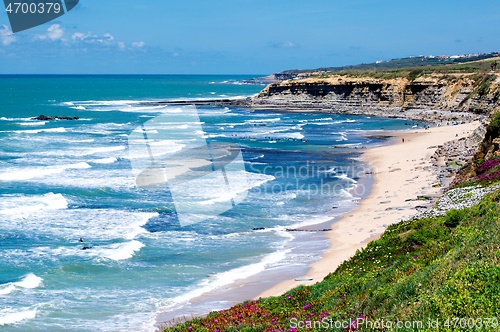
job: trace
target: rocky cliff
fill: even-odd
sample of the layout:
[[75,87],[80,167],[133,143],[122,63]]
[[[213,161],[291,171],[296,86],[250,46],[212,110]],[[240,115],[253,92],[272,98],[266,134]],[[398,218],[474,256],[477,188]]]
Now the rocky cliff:
[[249,101],[252,107],[265,107],[307,109],[320,109],[324,111],[372,114],[390,112],[395,116],[400,112],[406,113],[417,110],[436,111],[454,113],[458,121],[462,117],[473,118],[479,115],[485,115],[497,108],[500,97],[500,75],[492,73],[474,74],[433,74],[417,77],[413,79],[406,77],[387,79],[368,77],[358,77],[343,75],[331,75],[327,77],[311,77],[307,78],[281,81],[268,85],[260,94]]

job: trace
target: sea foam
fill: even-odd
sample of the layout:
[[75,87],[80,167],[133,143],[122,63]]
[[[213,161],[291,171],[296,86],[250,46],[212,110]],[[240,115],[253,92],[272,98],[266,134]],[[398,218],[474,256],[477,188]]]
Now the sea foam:
[[145,245],[143,243],[136,240],[127,242],[114,244],[107,246],[99,247],[95,247],[88,251],[92,256],[96,256],[101,258],[105,258],[117,261],[120,260],[126,260],[132,258],[135,253],[141,249]]
[[68,206],[68,201],[60,194],[49,193],[44,195],[38,196],[0,196],[0,215],[7,215],[17,217],[25,217],[29,215],[37,213],[41,211],[66,209]]
[[23,134],[30,134],[47,133],[65,133],[66,131],[67,130],[63,127],[59,127],[57,128],[50,128],[27,130],[17,130],[13,131],[14,133]]
[[36,313],[37,313],[36,309],[34,310],[27,310],[15,311],[12,309],[4,309],[0,310],[0,326],[7,325],[11,325],[22,321],[36,318]]
[[21,281],[14,283],[14,286],[23,288],[28,289],[33,289],[39,287],[42,283],[43,279],[39,277],[32,273],[28,273]]
[[97,164],[111,164],[117,161],[117,158],[112,157],[106,158],[105,158],[88,161]]
[[56,174],[59,174],[67,170],[72,169],[87,169],[92,167],[88,163],[84,162],[79,162],[81,163],[70,164],[59,166],[55,166],[33,167],[25,168],[21,170],[15,170],[4,172],[0,174],[0,181],[24,181]]
[[21,126],[41,126],[46,124],[46,122],[44,121],[31,121],[27,122],[22,122],[18,124]]
[[247,265],[227,271],[219,273],[198,283],[192,290],[182,295],[170,299],[163,309],[165,311],[188,303],[192,299],[200,296],[209,292],[231,284],[238,280],[247,278],[257,274],[263,271],[286,258],[286,255],[291,251],[287,249],[279,251],[263,256],[259,262]]
[[0,285],[0,295],[7,295],[19,289],[34,289],[40,287],[42,284],[43,279],[39,277],[32,273],[28,273],[24,278],[17,282],[11,282],[6,284]]

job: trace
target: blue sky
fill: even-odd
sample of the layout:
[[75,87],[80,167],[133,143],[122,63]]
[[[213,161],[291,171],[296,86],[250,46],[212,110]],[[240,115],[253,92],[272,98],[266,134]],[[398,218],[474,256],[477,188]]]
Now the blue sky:
[[21,74],[54,73],[63,74],[80,73],[103,74],[266,74],[295,68],[304,69],[371,62],[414,55],[438,55],[500,51],[500,0],[484,0],[480,2],[437,0],[430,1],[380,0],[184,0],[81,0],[77,7],[58,19],[28,30],[12,34],[7,16],[3,8],[0,12],[0,74],[10,73]]

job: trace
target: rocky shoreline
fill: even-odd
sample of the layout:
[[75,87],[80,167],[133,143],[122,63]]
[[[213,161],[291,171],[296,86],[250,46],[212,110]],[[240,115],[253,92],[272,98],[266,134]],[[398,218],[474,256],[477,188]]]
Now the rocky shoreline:
[[442,125],[464,123],[482,119],[497,107],[500,96],[500,76],[494,73],[473,75],[469,74],[438,75],[434,74],[411,79],[403,77],[389,79],[336,75],[284,80],[269,84],[258,96],[231,102],[235,105],[256,109],[277,109],[291,111],[313,111],[330,113],[367,115],[423,121]]
[[264,99],[257,96],[248,98],[236,99],[195,100],[185,101],[166,101],[141,103],[143,105],[152,106],[173,105],[178,106],[189,105],[210,107],[231,106],[240,107],[253,110],[278,110],[282,112],[317,112],[333,114],[343,114],[373,116],[389,118],[402,118],[414,121],[426,122],[435,125],[446,125],[467,123],[478,120],[482,120],[486,118],[486,114],[481,114],[464,111],[457,111],[422,108],[392,107],[383,107],[375,105],[362,105],[358,106],[346,103],[345,105],[318,100],[314,102],[293,99],[289,100],[285,99],[278,100],[274,99]]
[[363,115],[368,116],[375,116],[389,118],[401,118],[414,121],[425,122],[434,125],[446,125],[461,124],[485,119],[487,115],[467,112],[430,109],[416,108],[388,107],[381,107],[373,105],[356,106],[348,105],[332,105],[328,103],[305,103],[296,101],[284,102],[264,101],[257,98],[253,98],[238,101],[234,101],[229,105],[243,107],[256,110],[278,110],[286,112],[318,112],[332,114]]
[[487,127],[486,123],[484,122],[468,137],[454,140],[438,147],[438,148],[432,157],[431,155],[432,165],[436,170],[437,176],[437,182],[442,188],[449,189],[454,183],[454,178],[467,167],[474,157],[481,144],[485,138]]

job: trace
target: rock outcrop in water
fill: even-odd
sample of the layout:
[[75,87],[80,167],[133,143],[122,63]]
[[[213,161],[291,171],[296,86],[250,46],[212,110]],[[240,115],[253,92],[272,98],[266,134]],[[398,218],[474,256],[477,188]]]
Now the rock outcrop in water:
[[40,115],[31,119],[34,120],[46,121],[59,120],[77,120],[80,118],[77,116],[72,117],[66,116],[50,116]]

